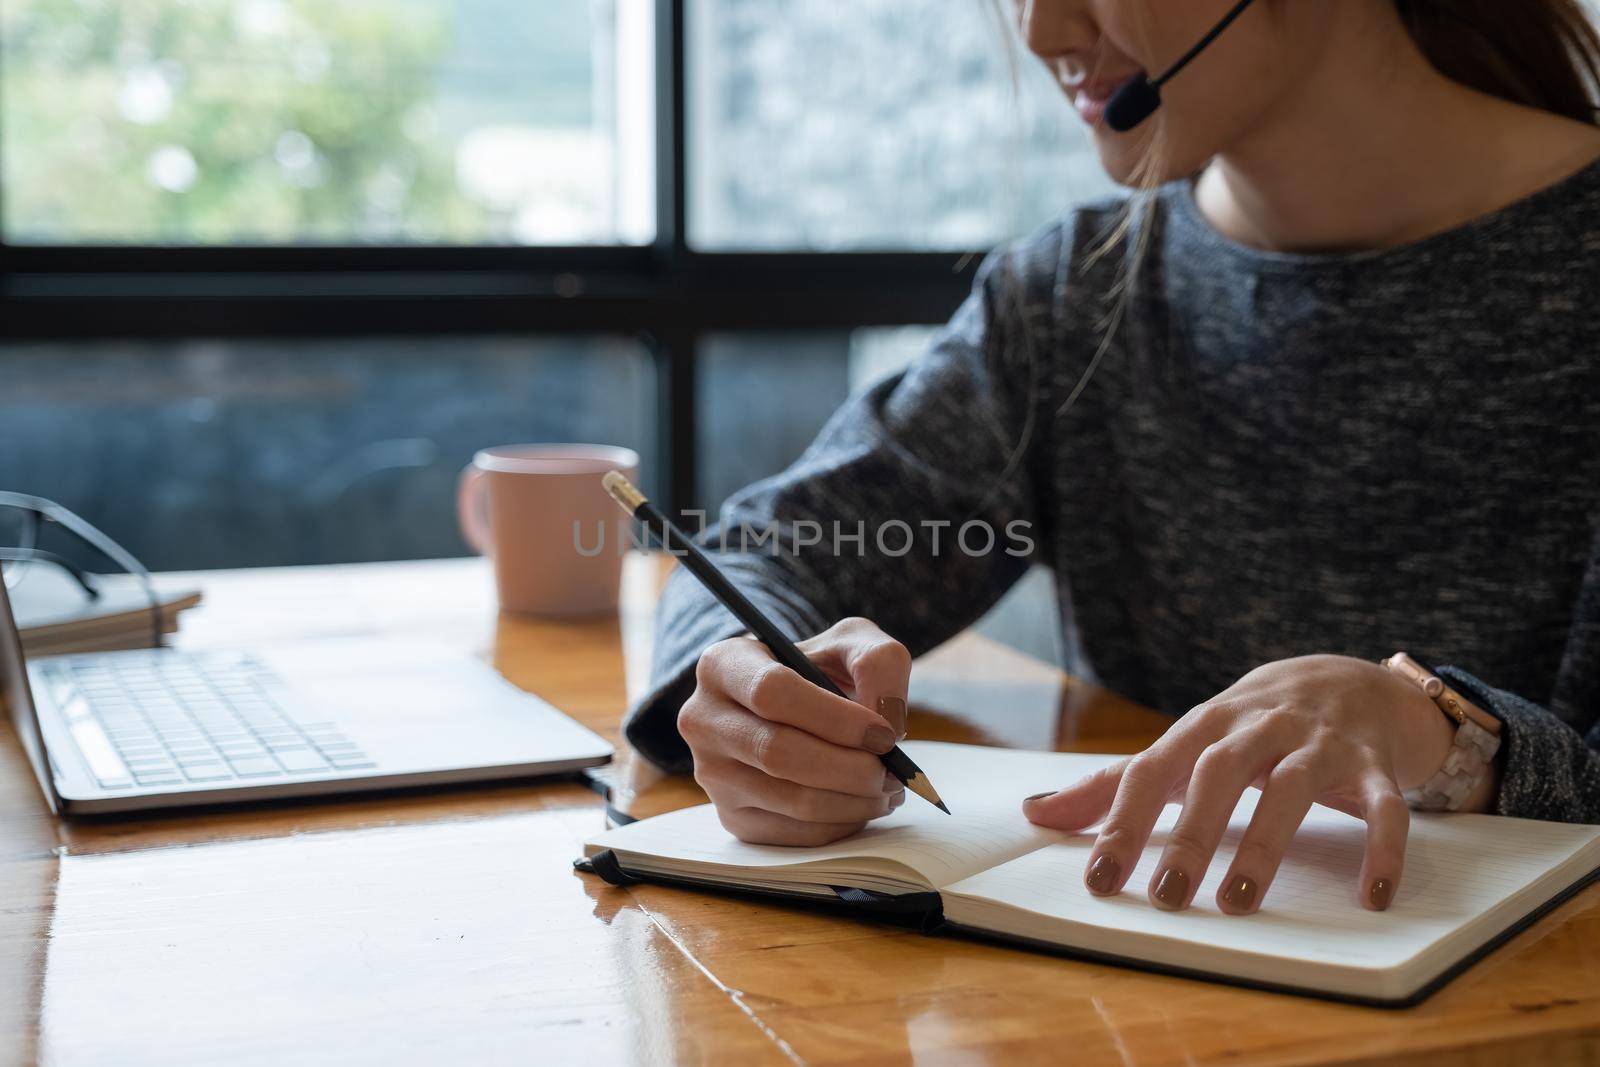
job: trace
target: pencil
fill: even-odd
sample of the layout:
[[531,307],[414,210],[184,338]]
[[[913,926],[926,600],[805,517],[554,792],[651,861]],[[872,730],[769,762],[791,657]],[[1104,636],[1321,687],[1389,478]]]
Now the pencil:
[[[654,529],[665,547],[679,555],[686,568],[769,649],[776,659],[816,686],[841,697],[843,692],[813,663],[716,567],[701,549],[679,530],[619,471],[611,471],[603,476],[602,483],[606,491],[623,509],[642,522],[647,533]],[[916,794],[948,814],[949,810],[925,774],[897,745],[889,752],[879,757],[886,769]]]

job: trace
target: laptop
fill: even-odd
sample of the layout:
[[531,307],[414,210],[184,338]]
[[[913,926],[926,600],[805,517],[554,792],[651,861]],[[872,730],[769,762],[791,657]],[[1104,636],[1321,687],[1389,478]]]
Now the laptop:
[[109,813],[566,773],[606,763],[612,746],[538,698],[516,688],[475,658],[417,640],[336,639],[283,650],[179,650],[160,648],[25,659],[5,584],[0,581],[0,692],[53,813]]

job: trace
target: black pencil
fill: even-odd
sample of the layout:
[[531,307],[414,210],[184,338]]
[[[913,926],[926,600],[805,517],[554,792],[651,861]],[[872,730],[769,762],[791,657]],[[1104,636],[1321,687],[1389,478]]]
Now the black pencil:
[[[768,648],[776,659],[813,684],[840,697],[845,697],[838,687],[789,640],[711,561],[700,548],[678,529],[620,472],[610,471],[601,479],[605,490],[618,504],[644,524],[647,533],[654,529],[665,547],[679,555],[687,569]],[[915,793],[948,814],[949,810],[922,771],[897,745],[890,752],[879,757],[886,769]]]

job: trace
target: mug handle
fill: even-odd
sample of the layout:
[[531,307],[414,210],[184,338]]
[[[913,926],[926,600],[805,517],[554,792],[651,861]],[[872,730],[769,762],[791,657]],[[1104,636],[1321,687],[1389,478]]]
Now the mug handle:
[[474,465],[467,465],[459,475],[457,497],[458,522],[463,538],[472,549],[481,555],[492,555],[492,542],[487,513],[487,473]]

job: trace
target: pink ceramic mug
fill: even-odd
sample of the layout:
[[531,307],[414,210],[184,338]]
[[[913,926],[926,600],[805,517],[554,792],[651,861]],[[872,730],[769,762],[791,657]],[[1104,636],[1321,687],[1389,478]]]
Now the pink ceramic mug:
[[584,444],[530,444],[493,447],[479,451],[461,475],[458,486],[458,517],[463,537],[472,548],[493,560],[500,605],[509,611],[547,616],[569,617],[615,613],[617,607],[623,553],[618,541],[627,539],[627,520],[601,486],[602,474],[616,469],[635,480],[640,456],[626,448]]

